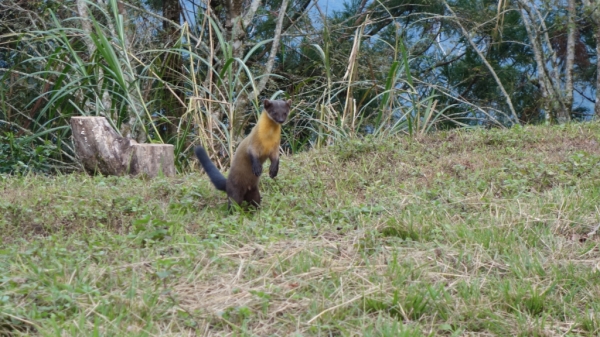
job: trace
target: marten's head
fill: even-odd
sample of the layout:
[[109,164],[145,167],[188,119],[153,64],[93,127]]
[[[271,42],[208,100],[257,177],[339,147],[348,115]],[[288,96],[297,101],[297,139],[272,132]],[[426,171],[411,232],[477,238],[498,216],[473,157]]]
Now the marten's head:
[[282,100],[271,100],[265,99],[263,103],[265,109],[269,118],[275,122],[279,124],[283,124],[286,120],[290,111],[291,104],[291,100],[284,101]]

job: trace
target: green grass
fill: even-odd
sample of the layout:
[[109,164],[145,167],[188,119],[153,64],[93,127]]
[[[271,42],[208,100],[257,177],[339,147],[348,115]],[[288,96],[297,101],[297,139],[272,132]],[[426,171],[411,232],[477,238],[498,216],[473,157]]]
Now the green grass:
[[600,332],[600,238],[591,232],[600,222],[600,124],[588,123],[553,127],[516,127],[510,130],[443,132],[417,139],[353,140],[321,150],[283,158],[278,179],[262,179],[263,209],[257,212],[227,214],[225,193],[216,191],[201,173],[149,180],[81,175],[0,177],[0,335],[81,336],[196,336],[200,335],[281,336],[597,336]]

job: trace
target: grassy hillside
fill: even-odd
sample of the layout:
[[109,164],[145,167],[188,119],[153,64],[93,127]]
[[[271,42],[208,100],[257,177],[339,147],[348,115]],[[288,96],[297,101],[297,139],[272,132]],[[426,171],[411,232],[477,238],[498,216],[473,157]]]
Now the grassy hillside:
[[262,179],[263,209],[257,212],[227,214],[225,193],[216,191],[201,173],[152,180],[74,175],[51,177],[0,177],[0,335],[25,334],[63,336],[197,336],[201,335],[272,336],[512,336],[594,336],[600,334],[600,240],[594,230],[600,223],[600,124],[591,123],[554,127],[532,127],[507,130],[444,132],[414,140],[403,138],[351,141],[326,149],[283,158],[278,179]]

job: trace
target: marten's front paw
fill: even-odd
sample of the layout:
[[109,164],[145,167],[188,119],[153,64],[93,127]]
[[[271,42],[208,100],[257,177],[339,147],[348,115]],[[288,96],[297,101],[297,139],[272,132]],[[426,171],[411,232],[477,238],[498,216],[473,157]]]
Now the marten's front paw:
[[252,171],[255,176],[259,177],[262,173],[262,165],[258,165],[254,164],[252,166]]
[[271,178],[275,178],[277,176],[278,172],[278,166],[273,165],[270,167],[269,174]]

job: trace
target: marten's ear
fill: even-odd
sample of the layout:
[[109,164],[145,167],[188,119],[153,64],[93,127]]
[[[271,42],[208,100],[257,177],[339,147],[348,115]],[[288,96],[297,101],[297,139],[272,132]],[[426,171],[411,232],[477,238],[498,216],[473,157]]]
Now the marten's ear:
[[272,103],[267,99],[266,98],[263,102],[263,105],[265,109],[269,108],[270,107]]
[[290,99],[286,101],[286,102],[289,108],[290,107],[291,107],[292,100]]

